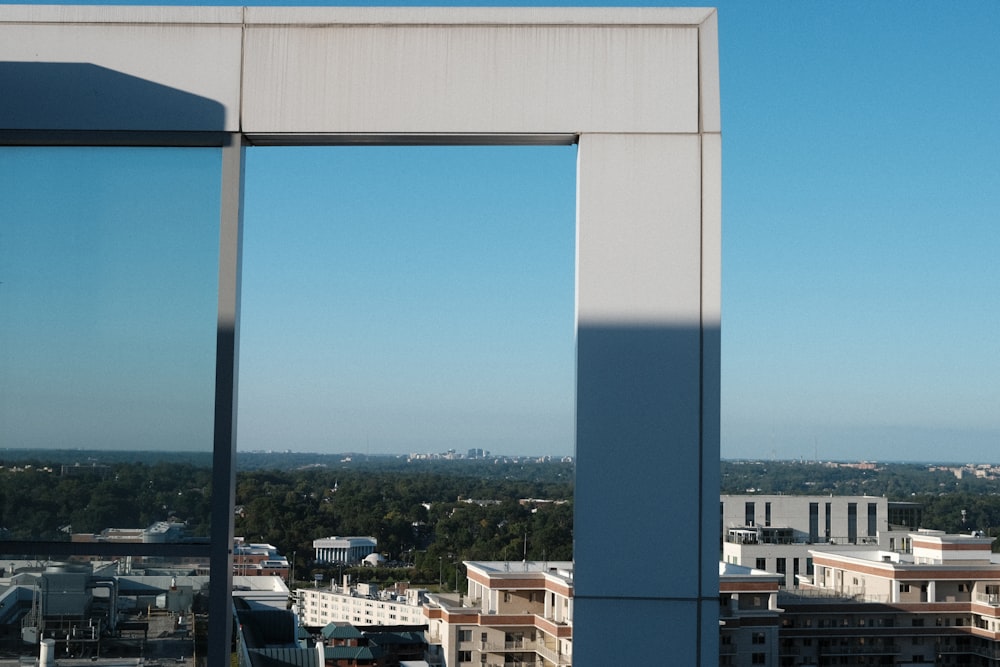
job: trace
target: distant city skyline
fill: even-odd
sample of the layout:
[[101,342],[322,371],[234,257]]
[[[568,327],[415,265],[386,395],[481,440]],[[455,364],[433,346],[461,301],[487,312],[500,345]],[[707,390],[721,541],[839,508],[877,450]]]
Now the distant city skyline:
[[[1000,218],[1000,45],[1000,4],[982,1],[952,7],[928,2],[746,3],[733,0],[719,4],[723,150],[722,458],[974,462],[1000,462]],[[349,451],[377,454],[486,449],[497,454],[573,455],[574,385],[573,311],[575,146],[504,148],[252,148],[248,150],[239,434],[240,450]],[[24,247],[44,258],[56,225],[10,225],[37,202],[52,203],[44,168],[35,190],[25,191],[25,171],[10,149],[0,149],[0,412],[3,446],[166,448],[210,448],[211,347],[171,341],[171,366],[151,372],[143,351],[155,341],[115,324],[129,312],[158,323],[166,311],[135,309],[134,303],[165,305],[181,335],[205,341],[203,314],[213,303],[173,298],[166,288],[179,282],[190,295],[211,271],[203,256],[182,271],[172,257],[163,269],[178,277],[142,295],[126,279],[144,248],[93,242],[95,262],[32,262]],[[97,166],[59,175],[81,184],[67,199],[78,196],[101,213],[101,198],[123,197],[113,177],[85,189]],[[46,342],[69,326],[92,296],[101,314],[71,348],[54,355]],[[87,337],[124,356],[121,365],[102,365],[87,357]],[[194,173],[177,177],[183,191],[215,168],[207,156]],[[215,205],[200,191],[190,207],[209,219]],[[118,205],[153,226],[164,213]],[[128,300],[101,288],[113,268]],[[84,403],[69,406],[63,389],[88,387]],[[65,234],[57,251],[60,258],[81,242]],[[124,412],[114,406],[143,401],[143,407]],[[204,226],[184,231],[202,239]],[[27,284],[19,273],[45,278]]]
[[[730,4],[719,6],[723,128],[723,298],[722,457],[861,460],[999,460],[1000,430],[1000,311],[992,294],[1000,279],[1000,227],[994,223],[1000,206],[1000,133],[993,119],[1000,116],[1000,54],[992,36],[1000,25],[1000,9],[980,2],[958,16],[932,4],[840,4],[828,10],[794,3]],[[571,436],[532,446],[513,437],[471,442],[454,416],[439,425],[438,450],[478,446],[500,453],[572,453]],[[427,449],[413,432],[384,440],[357,432],[358,451]],[[572,400],[571,370],[564,365],[548,386]],[[539,275],[559,276],[570,248],[555,248],[551,267],[538,266]],[[566,322],[571,292],[544,294]],[[548,408],[550,425],[572,432],[571,413]],[[564,178],[573,170],[572,155],[547,172]],[[499,434],[488,413],[477,419],[481,433]],[[569,194],[557,216],[569,221],[573,208]],[[479,169],[472,167],[460,175],[473,181]],[[568,340],[555,336],[550,350]],[[540,190],[517,200],[545,195]]]

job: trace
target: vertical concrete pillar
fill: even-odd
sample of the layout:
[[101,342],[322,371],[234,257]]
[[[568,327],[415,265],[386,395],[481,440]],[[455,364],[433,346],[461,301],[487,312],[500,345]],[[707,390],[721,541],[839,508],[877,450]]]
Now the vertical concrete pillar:
[[[704,508],[718,508],[718,328],[717,279],[704,274],[718,275],[717,220],[703,225],[704,138],[694,134],[626,135],[604,134],[580,136],[578,175],[577,283],[577,455],[574,589],[577,627],[603,627],[602,633],[580,633],[574,637],[574,662],[579,666],[645,663],[650,655],[641,643],[608,642],[608,636],[657,636],[662,645],[669,645],[674,664],[697,665],[717,664],[718,623],[718,515]],[[715,169],[718,145],[707,162]]]
[[233,550],[234,542],[235,474],[238,372],[243,209],[245,151],[242,136],[234,133],[222,150],[222,171],[220,201],[220,235],[214,445],[213,461],[212,534],[210,553],[209,647],[208,664],[225,664],[229,659],[231,640]]

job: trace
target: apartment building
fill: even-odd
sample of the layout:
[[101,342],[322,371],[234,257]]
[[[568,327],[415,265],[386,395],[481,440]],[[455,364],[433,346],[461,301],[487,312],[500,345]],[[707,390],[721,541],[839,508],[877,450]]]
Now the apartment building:
[[720,531],[722,539],[722,557],[725,562],[763,570],[784,575],[784,587],[795,588],[798,575],[810,576],[814,573],[810,549],[821,544],[827,549],[856,551],[860,548],[906,550],[909,531],[918,529],[920,517],[919,506],[912,503],[891,503],[884,497],[862,496],[798,496],[749,494],[720,496]]
[[380,592],[375,585],[335,586],[324,589],[299,589],[296,593],[296,610],[304,626],[321,627],[334,623],[349,623],[356,626],[427,626],[427,642],[438,647],[434,651],[448,667],[464,665],[501,665],[515,663],[568,666],[572,656],[573,567],[571,562],[465,562],[469,594],[428,594],[425,590],[400,588]]
[[299,589],[295,591],[296,610],[303,625],[311,627],[323,627],[331,623],[348,623],[358,626],[417,626],[425,624],[424,607],[427,602],[426,590],[422,589],[409,589],[402,585],[380,591],[376,585],[362,583],[355,586],[343,585],[320,589]]
[[781,620],[779,653],[781,667],[851,664],[858,665],[1000,665],[1000,557],[990,552],[994,539],[980,534],[957,535],[925,530],[910,534],[911,551],[867,550],[840,553],[823,547],[811,550],[816,574],[801,578],[798,591],[784,591],[779,597]]
[[[379,591],[375,586],[364,585],[296,590],[296,610],[304,626],[325,627],[338,622],[361,626],[426,625],[429,661],[449,667],[492,665],[532,664],[547,667],[568,667],[572,660],[573,606],[573,564],[569,562],[465,562],[469,594],[430,594],[420,589]],[[783,578],[775,574],[733,564],[719,563],[721,613],[719,626],[721,650],[720,666],[778,665],[780,609],[776,601]]]
[[573,614],[573,562],[488,561],[484,562],[465,562],[468,584],[468,596],[429,595],[430,603],[425,610],[428,626],[428,642],[441,645],[447,667],[468,667],[472,665],[497,667],[514,664],[531,664],[562,667],[571,666]]
[[749,667],[755,665],[777,666],[779,639],[779,617],[778,594],[784,580],[783,576],[748,567],[719,562],[720,615],[719,632],[720,652],[719,665],[726,667]]

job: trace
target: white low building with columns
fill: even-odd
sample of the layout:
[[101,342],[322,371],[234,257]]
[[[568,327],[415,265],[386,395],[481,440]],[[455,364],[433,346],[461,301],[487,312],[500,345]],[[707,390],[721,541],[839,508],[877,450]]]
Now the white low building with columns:
[[313,545],[315,552],[315,558],[316,562],[331,563],[358,564],[368,555],[375,552],[377,545],[377,538],[369,536],[332,536],[314,540]]

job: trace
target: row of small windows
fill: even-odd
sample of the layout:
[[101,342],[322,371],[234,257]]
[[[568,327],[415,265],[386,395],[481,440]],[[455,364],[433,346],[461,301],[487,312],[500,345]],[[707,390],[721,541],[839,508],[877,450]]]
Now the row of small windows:
[[[783,557],[775,558],[775,565],[774,572],[780,574],[787,574],[787,559]],[[755,559],[755,569],[761,570],[770,571],[767,566],[767,558],[760,557]],[[805,574],[810,576],[814,573],[813,566],[813,560],[810,556],[805,559]],[[802,559],[798,558],[792,558],[793,576],[797,577],[800,573],[800,564]]]
[[[890,628],[896,626],[896,619],[892,617],[864,617],[816,618],[806,617],[802,618],[786,617],[782,619],[782,628],[834,628],[855,627]],[[971,618],[966,616],[953,617],[939,616],[934,618],[935,626],[943,627],[954,626],[962,627],[972,625]],[[911,627],[925,627],[928,618],[919,616],[910,619]]]

